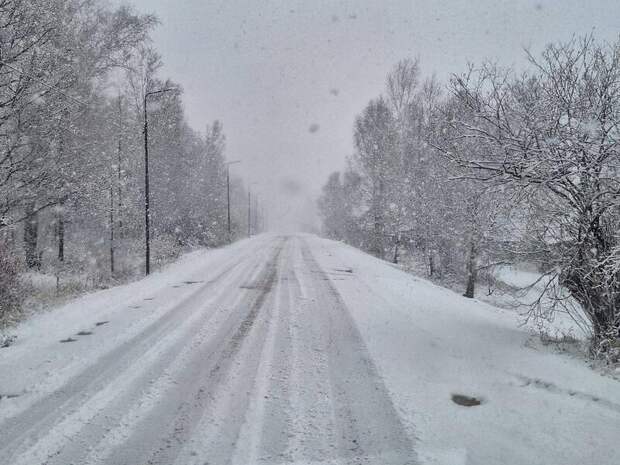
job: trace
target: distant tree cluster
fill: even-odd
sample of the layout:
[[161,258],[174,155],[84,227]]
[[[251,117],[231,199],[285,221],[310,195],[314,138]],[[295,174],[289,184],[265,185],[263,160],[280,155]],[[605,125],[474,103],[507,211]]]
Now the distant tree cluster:
[[[161,58],[152,46],[150,34],[157,21],[152,15],[140,15],[126,5],[113,9],[100,0],[0,0],[0,274],[8,275],[0,278],[0,323],[20,302],[12,284],[19,285],[14,275],[27,269],[55,274],[62,284],[63,275],[80,275],[98,284],[129,277],[143,270],[144,230],[144,169],[143,134],[145,93],[172,87],[178,91],[152,95],[148,101],[152,218],[154,261],[160,261],[187,245],[216,245],[228,240],[226,209],[225,138],[221,123],[215,121],[202,135],[187,126],[178,84],[160,79]],[[238,205],[244,198],[243,186],[235,179],[232,184],[232,201]],[[234,231],[244,231],[244,214],[233,215]]]
[[589,37],[547,46],[539,58],[528,54],[530,67],[520,73],[488,63],[454,75],[446,86],[433,79],[421,80],[417,61],[403,60],[388,75],[385,94],[369,103],[354,125],[355,153],[349,158],[347,171],[330,175],[319,202],[325,234],[397,262],[401,250],[424,257],[430,276],[449,274],[462,279],[466,297],[473,297],[478,274],[499,263],[530,262],[539,266],[544,293],[531,307],[532,317],[549,317],[556,311],[566,311],[576,319],[585,317],[593,335],[593,348],[602,352],[610,351],[620,338],[620,43],[602,44]]

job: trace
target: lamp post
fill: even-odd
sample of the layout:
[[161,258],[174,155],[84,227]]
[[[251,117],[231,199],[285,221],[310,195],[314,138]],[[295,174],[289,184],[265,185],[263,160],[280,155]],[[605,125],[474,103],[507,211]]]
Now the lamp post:
[[144,96],[143,106],[144,114],[144,154],[145,176],[145,274],[150,275],[150,200],[149,177],[148,141],[148,125],[147,102],[148,97],[153,95],[179,90],[175,88],[165,88],[157,91],[146,92]]
[[227,221],[228,239],[231,243],[231,221],[230,200],[230,180],[229,169],[230,165],[234,164],[241,163],[241,160],[234,160],[225,163],[226,167],[227,191]]

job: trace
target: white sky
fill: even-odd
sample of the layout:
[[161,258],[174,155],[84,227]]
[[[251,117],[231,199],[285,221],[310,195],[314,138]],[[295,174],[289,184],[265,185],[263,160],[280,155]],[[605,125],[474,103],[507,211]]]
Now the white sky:
[[[199,130],[216,118],[223,121],[227,142],[227,158],[244,160],[233,169],[248,180],[266,201],[272,225],[294,225],[302,221],[311,221],[314,202],[329,173],[343,168],[345,157],[352,152],[352,127],[354,119],[368,101],[383,91],[386,74],[398,60],[407,57],[419,57],[424,75],[435,73],[441,78],[463,70],[467,62],[491,58],[505,65],[523,65],[523,47],[541,48],[548,42],[568,39],[572,35],[593,32],[598,39],[615,40],[620,32],[620,0],[496,0],[396,0],[392,1],[370,0],[344,1],[310,0],[291,1],[261,0],[129,0],[140,11],[156,13],[162,23],[154,35],[155,45],[164,59],[163,77],[170,77],[181,84],[185,91],[184,101],[190,125]],[[283,178],[295,181],[303,187],[297,196],[283,195],[280,186]],[[320,126],[316,132],[308,131],[312,124]]]

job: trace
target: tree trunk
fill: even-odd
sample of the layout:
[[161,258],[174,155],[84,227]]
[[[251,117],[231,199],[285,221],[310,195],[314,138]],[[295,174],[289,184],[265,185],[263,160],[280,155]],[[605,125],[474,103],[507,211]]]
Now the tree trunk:
[[429,270],[429,277],[433,277],[435,272],[434,254],[432,250],[429,250],[428,254]]
[[395,264],[398,264],[399,256],[400,235],[401,234],[397,234],[395,243],[394,248],[393,260],[391,261]]
[[475,290],[475,284],[477,277],[477,250],[474,241],[472,241],[470,247],[469,256],[467,266],[467,283],[466,290],[464,296],[468,298],[474,298]]
[[64,256],[65,234],[64,211],[59,211],[57,217],[57,228],[58,250],[58,259],[60,263],[64,262]]
[[385,254],[383,243],[384,228],[383,219],[383,212],[381,211],[382,203],[382,194],[383,188],[381,183],[379,184],[378,191],[373,194],[373,234],[373,240],[372,253],[379,258],[383,259]]
[[25,254],[26,264],[29,268],[40,268],[40,262],[37,253],[38,231],[38,216],[35,210],[35,204],[31,202],[27,204],[25,213],[26,219],[24,223],[24,228],[23,241]]

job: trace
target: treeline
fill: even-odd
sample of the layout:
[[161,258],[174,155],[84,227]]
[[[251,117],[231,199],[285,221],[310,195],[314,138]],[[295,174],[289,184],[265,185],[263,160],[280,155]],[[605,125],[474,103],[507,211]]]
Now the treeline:
[[[4,323],[26,293],[20,287],[20,273],[28,269],[55,275],[60,285],[73,279],[98,285],[144,272],[144,143],[145,95],[147,99],[148,119],[152,247],[154,265],[189,245],[216,245],[228,241],[226,206],[225,138],[222,126],[217,120],[201,134],[189,127],[184,116],[181,85],[160,77],[161,59],[151,42],[150,33],[157,24],[156,17],[140,14],[126,6],[112,9],[99,0],[0,0],[0,281],[0,321]],[[233,236],[247,229],[241,206],[245,195],[240,181],[232,179]]]
[[403,252],[425,261],[429,276],[451,276],[461,281],[466,297],[473,297],[477,280],[495,265],[519,262],[535,263],[543,276],[536,285],[545,291],[531,306],[531,316],[550,319],[555,311],[566,311],[578,321],[585,319],[593,334],[593,348],[601,352],[618,354],[620,334],[620,42],[606,44],[588,37],[548,46],[540,56],[528,55],[530,66],[524,71],[516,71],[488,63],[470,67],[463,73],[453,75],[446,85],[433,78],[422,80],[418,62],[404,59],[389,73],[384,94],[369,102],[354,123],[355,150],[344,173],[333,173],[325,184],[319,203],[325,235],[367,250],[379,257],[397,262]]

